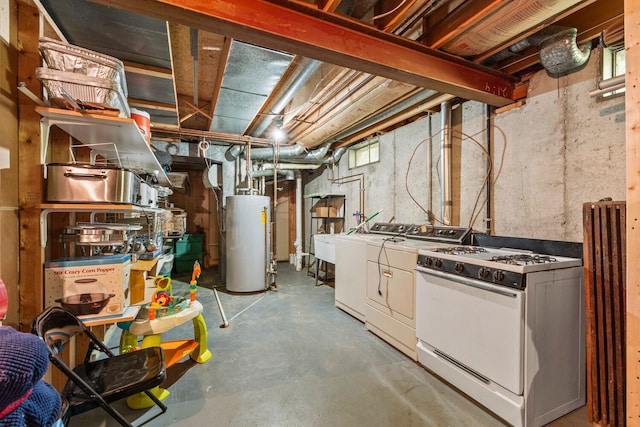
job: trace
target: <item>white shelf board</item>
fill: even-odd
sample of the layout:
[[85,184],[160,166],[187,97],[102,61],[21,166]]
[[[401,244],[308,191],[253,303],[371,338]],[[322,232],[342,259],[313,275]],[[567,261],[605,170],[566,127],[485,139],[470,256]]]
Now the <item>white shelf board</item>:
[[49,128],[55,125],[82,143],[91,147],[94,154],[102,155],[110,159],[114,159],[116,150],[123,167],[139,172],[155,175],[160,185],[171,187],[171,183],[150,147],[146,142],[133,119],[100,115],[47,107],[36,107],[36,111],[42,116],[43,152],[43,163],[48,141]]

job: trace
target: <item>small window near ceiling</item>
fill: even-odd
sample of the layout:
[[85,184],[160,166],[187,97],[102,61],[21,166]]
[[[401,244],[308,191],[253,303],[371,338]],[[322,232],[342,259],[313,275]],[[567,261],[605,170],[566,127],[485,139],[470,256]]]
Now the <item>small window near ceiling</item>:
[[359,167],[379,161],[379,139],[376,137],[357,144],[350,148],[348,152],[349,156],[349,169]]
[[[625,53],[624,46],[620,46],[613,48],[606,48],[602,49],[603,53],[602,58],[602,76],[603,82],[616,77],[624,75],[626,71],[625,64]],[[617,94],[625,93],[625,88],[623,87],[603,94],[603,97],[611,96]]]

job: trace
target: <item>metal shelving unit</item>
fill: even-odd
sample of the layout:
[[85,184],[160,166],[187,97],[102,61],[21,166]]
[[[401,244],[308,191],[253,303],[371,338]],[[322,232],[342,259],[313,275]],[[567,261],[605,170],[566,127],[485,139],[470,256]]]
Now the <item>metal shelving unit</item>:
[[100,155],[111,159],[117,156],[120,160],[122,166],[139,173],[150,174],[155,176],[159,185],[171,187],[171,183],[151,148],[146,142],[133,119],[93,114],[48,107],[36,107],[36,111],[42,116],[41,123],[41,163],[45,165],[49,139],[50,126],[57,126],[84,145],[89,146],[92,151],[92,156]]

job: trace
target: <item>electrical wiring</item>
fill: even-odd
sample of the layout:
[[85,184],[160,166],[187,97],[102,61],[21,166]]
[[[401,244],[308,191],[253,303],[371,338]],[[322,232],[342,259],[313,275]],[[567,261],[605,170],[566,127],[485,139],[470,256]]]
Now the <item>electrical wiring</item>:
[[452,134],[457,133],[461,136],[461,140],[464,142],[465,138],[471,141],[477,145],[484,153],[488,159],[488,164],[487,171],[483,180],[480,188],[476,196],[473,207],[471,211],[471,215],[470,220],[468,227],[471,228],[475,222],[481,210],[476,211],[478,208],[478,204],[483,190],[486,185],[488,185],[491,174],[493,167],[493,161],[491,156],[487,149],[478,141],[474,138],[467,135],[462,132],[452,129],[451,130]]
[[493,128],[498,131],[499,131],[502,136],[503,140],[503,147],[500,160],[498,169],[497,170],[493,180],[493,184],[495,184],[501,174],[503,165],[504,165],[504,159],[507,146],[507,138],[505,132],[498,126],[494,125]]
[[404,0],[394,8],[384,13],[377,15],[372,18],[372,21],[376,21],[375,20],[389,15],[395,12],[401,8],[407,1],[408,0]]
[[[507,142],[506,136],[503,130],[497,126],[494,125],[494,129],[498,130],[501,134],[503,138],[503,148],[500,159],[499,167],[493,180],[492,184],[496,183],[501,173],[504,162],[504,158],[506,150]],[[474,224],[482,211],[480,210],[474,215],[473,213],[476,208],[475,204],[472,213],[472,217],[470,221],[470,226]],[[484,184],[479,191],[481,192],[485,185],[489,185],[490,173],[492,171],[488,171]],[[493,166],[493,160],[489,153],[487,153],[488,158],[489,156],[490,168],[494,167]],[[484,200],[486,201],[486,196]],[[487,150],[482,147],[486,151]],[[477,198],[476,203],[477,205]]]
[[[493,169],[494,171],[493,158],[486,148],[474,137],[486,131],[486,128],[479,131],[472,135],[450,128],[450,131],[461,139],[461,141],[469,140],[475,144],[482,150],[484,155],[488,157],[488,166],[487,171],[482,181],[482,184],[475,198],[469,222],[469,228],[473,225],[482,211],[478,207],[481,199],[482,191],[489,183]],[[438,218],[430,211],[424,208],[411,193],[409,186],[409,176],[413,160],[419,148],[426,143],[432,144],[435,137],[436,137],[443,131],[440,130],[428,138],[421,141],[415,147],[409,160],[407,169],[405,175],[405,188],[409,196],[416,205],[426,214],[430,221],[434,221],[444,225],[443,221]],[[500,127],[494,126],[494,128],[500,132],[503,137],[504,146],[496,175],[493,180],[492,184],[496,183],[501,171],[504,163],[504,157],[506,149],[506,136]]]
[[409,188],[409,174],[411,169],[411,165],[414,158],[419,147],[428,142],[430,145],[434,137],[438,135],[442,131],[438,131],[435,135],[429,137],[429,139],[425,139],[418,143],[414,149],[408,163],[408,166],[405,175],[405,188],[409,196],[416,205],[426,214],[429,219],[432,219],[442,224],[442,221],[438,220],[433,213],[423,207],[413,195]]
[[386,265],[389,266],[389,261],[388,256],[385,249],[385,243],[389,241],[394,242],[398,242],[397,238],[403,234],[399,233],[387,238],[383,239],[380,250],[378,254],[377,260],[378,274],[378,287],[377,291],[379,296],[383,296],[381,288],[382,269],[381,258],[382,253],[384,252],[386,260]]

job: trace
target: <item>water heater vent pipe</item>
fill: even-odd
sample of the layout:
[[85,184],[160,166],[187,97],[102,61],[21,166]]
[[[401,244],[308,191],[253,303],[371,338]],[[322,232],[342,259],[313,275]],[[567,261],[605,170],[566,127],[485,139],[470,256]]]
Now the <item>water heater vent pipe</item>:
[[444,225],[451,225],[452,211],[451,166],[452,137],[451,132],[451,107],[450,102],[446,101],[441,103],[441,108],[440,112],[441,116],[441,169],[442,180],[441,184],[442,210],[441,211],[442,221]]

